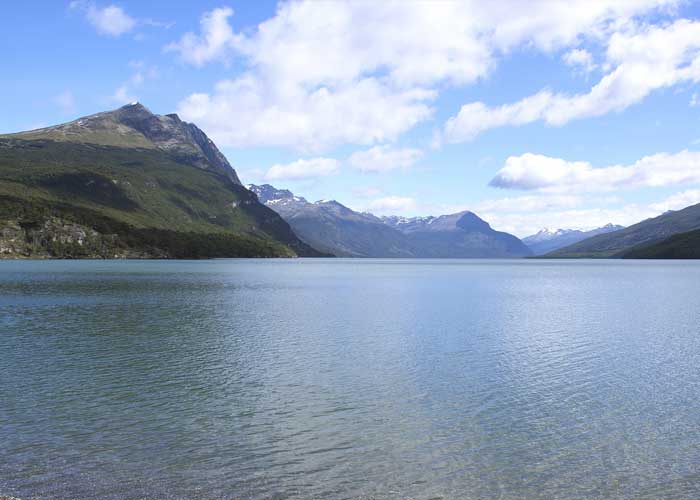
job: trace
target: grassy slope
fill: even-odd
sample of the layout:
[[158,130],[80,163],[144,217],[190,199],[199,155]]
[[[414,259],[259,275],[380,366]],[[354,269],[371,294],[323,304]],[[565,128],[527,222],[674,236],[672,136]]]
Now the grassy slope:
[[[267,208],[255,202],[252,194],[218,175],[175,161],[162,151],[144,148],[121,147],[42,140],[31,141],[3,138],[0,142],[0,218],[11,218],[24,206],[24,217],[50,212],[68,216],[77,222],[109,224],[122,231],[146,234],[148,228],[158,229],[161,235],[179,235],[191,246],[196,244],[189,235],[206,234],[216,240],[220,234],[231,248],[231,255],[241,255],[234,246],[241,245],[246,248],[245,255],[290,256],[296,254],[293,249],[275,239],[295,245],[296,239],[287,225]],[[219,248],[214,256],[221,256],[223,249]]]
[[621,230],[595,236],[542,256],[548,258],[600,258],[621,257],[629,250],[635,247],[649,245],[661,241],[678,233],[700,229],[700,204],[691,206],[679,211],[669,212],[658,217],[646,220]]
[[696,230],[688,232],[677,234],[659,242],[649,245],[644,245],[632,248],[623,255],[623,258],[638,259],[700,259],[700,230]]

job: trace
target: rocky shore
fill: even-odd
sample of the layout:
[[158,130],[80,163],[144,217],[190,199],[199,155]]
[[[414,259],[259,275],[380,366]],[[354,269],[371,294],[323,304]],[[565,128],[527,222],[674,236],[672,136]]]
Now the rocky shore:
[[20,220],[0,220],[0,259],[19,259],[80,258],[108,259],[131,258],[151,258],[160,256],[132,249],[126,248],[121,244],[117,235],[102,234],[91,228],[74,222],[55,217],[50,217],[40,222],[27,223]]

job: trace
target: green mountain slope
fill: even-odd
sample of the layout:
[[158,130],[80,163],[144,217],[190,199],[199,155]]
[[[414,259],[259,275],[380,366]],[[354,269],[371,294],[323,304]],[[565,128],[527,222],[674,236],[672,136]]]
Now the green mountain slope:
[[256,196],[241,185],[235,172],[211,141],[195,126],[181,121],[175,115],[157,116],[138,104],[76,120],[71,123],[24,133],[0,136],[0,255],[8,257],[216,257],[320,255],[298,239],[289,226],[273,211],[258,202]]
[[585,257],[594,258],[621,257],[633,248],[660,242],[676,234],[700,229],[700,203],[678,211],[671,211],[655,218],[646,220],[621,230],[595,236],[545,255],[549,258],[574,258]]
[[623,254],[623,258],[636,259],[700,259],[700,230],[689,231],[691,232],[680,233],[672,236],[659,242],[649,245],[644,245],[632,248]]

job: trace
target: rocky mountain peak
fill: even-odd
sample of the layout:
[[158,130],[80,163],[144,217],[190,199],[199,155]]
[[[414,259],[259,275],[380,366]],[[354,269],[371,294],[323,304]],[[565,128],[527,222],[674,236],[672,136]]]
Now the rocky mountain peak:
[[461,216],[456,223],[456,226],[466,231],[473,232],[487,232],[492,230],[489,224],[471,211],[461,212]]
[[304,204],[308,203],[304,198],[295,196],[292,192],[286,189],[278,189],[269,184],[256,185],[250,184],[246,186],[246,188],[256,194],[260,202],[265,204],[272,203],[272,204],[284,201],[299,202]]
[[166,151],[178,161],[205,170],[211,170],[225,177],[235,184],[241,184],[235,171],[224,156],[202,130],[193,124],[182,121],[177,114],[158,115],[153,113],[141,103],[135,102],[121,107],[115,110],[97,113],[64,124],[10,135],[17,138],[31,140],[40,139],[81,143],[87,143],[129,148],[160,149]]
[[177,114],[158,115],[154,114],[139,102],[124,106],[113,112],[118,121],[138,131],[160,148],[172,153],[180,160],[206,170],[210,168],[227,177],[236,184],[241,184],[234,170],[224,156],[202,130],[195,125],[181,120]]

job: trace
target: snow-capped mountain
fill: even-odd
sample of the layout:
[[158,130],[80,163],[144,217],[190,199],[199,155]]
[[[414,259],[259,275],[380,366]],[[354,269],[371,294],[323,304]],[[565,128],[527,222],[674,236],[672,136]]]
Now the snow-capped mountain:
[[435,217],[431,216],[410,218],[395,216],[379,218],[369,213],[357,212],[333,200],[322,200],[312,203],[286,190],[280,190],[268,185],[256,186],[250,184],[249,189],[258,195],[259,200],[277,212],[286,220],[301,239],[315,248],[341,256],[462,258],[473,257],[521,257],[531,255],[531,251],[515,236],[493,230],[487,223],[471,212],[463,212]]
[[609,223],[602,227],[587,231],[575,229],[554,229],[544,228],[535,234],[522,239],[523,242],[532,250],[535,255],[543,255],[547,253],[573,244],[593,236],[623,229],[623,226],[615,225]]

